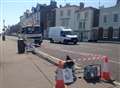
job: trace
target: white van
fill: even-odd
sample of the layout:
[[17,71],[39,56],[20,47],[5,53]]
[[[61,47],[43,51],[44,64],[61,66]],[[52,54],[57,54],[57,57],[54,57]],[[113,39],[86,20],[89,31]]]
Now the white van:
[[48,36],[50,40],[51,43],[56,42],[68,44],[70,42],[75,43],[73,44],[77,44],[78,40],[78,39],[77,35],[73,35],[73,33],[72,29],[66,29],[63,27],[50,27],[49,30]]

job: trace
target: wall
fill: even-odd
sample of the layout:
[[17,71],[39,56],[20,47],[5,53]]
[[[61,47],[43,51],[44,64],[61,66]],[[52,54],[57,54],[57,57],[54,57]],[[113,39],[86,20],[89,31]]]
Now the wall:
[[[56,26],[63,26],[62,23],[61,19],[62,20],[68,19],[69,21],[68,22],[68,26],[65,27],[70,28],[74,30],[75,30],[75,11],[79,8],[77,7],[63,7],[61,8],[57,8],[56,11]],[[70,10],[71,11],[71,15],[69,16],[67,15],[67,11]],[[63,11],[63,16],[60,15],[61,11]],[[67,23],[66,21],[65,23]]]
[[[112,7],[108,8],[101,8],[100,11],[100,16],[99,20],[100,18],[99,23],[100,23],[99,26],[104,28],[105,29],[106,29],[111,26],[116,29],[117,28],[119,28],[120,26],[120,7]],[[118,18],[119,22],[113,22],[113,15],[114,13],[118,13],[119,15],[119,20]],[[107,23],[103,23],[103,16],[106,15],[107,15],[108,21],[107,19]]]

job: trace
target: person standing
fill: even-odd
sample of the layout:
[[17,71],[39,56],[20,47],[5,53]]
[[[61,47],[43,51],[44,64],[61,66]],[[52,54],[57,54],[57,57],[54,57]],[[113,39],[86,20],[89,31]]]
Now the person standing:
[[[70,77],[72,76],[73,80],[73,82],[69,83],[67,83],[67,85],[71,84],[75,82],[77,78],[75,75],[75,62],[70,58],[71,57],[67,55],[66,58],[66,60],[64,64],[64,69],[67,70],[69,69],[69,71],[71,70],[71,73],[72,73]],[[70,73],[70,72],[67,72],[69,73]]]

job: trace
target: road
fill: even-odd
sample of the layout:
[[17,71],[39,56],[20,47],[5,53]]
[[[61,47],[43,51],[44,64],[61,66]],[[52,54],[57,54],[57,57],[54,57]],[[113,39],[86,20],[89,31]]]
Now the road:
[[[8,39],[4,42],[0,40],[0,88],[54,88],[55,84],[55,73],[56,67],[53,65],[44,60],[44,59],[37,56],[29,53],[30,54],[18,54],[17,51],[17,41],[14,39]],[[83,78],[79,79],[79,77],[76,82],[68,87],[69,88],[120,88],[119,86],[114,86],[108,83],[101,82],[99,83],[93,84],[95,83],[87,83]],[[46,45],[50,45],[47,47],[57,46],[57,44],[55,44],[45,43],[48,41],[45,41],[43,45],[42,45],[40,49],[41,51],[46,50],[47,52],[47,50],[43,48],[48,46]],[[53,51],[52,51],[50,52],[57,53]],[[63,45],[58,45],[61,46],[65,46]],[[63,56],[61,55],[61,57],[65,57]],[[70,47],[67,45],[66,45],[66,46]],[[56,56],[58,55],[56,54],[55,54]],[[60,52],[59,55],[61,54]]]
[[50,42],[45,40],[42,45],[39,49],[40,50],[49,54],[60,59],[66,60],[65,59],[66,55],[68,55],[73,59],[75,60],[78,65],[83,67],[89,64],[97,64],[95,63],[100,64],[98,63],[102,64],[103,62],[101,61],[101,57],[104,56],[108,56],[109,58],[110,63],[109,66],[112,77],[114,79],[118,81],[120,81],[120,44],[103,43],[94,43],[82,42],[76,45],[68,45],[53,43],[48,43]]

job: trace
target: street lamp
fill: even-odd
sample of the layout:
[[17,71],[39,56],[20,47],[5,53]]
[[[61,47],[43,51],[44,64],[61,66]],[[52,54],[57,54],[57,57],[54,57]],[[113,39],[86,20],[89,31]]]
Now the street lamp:
[[3,27],[2,32],[3,30],[2,39],[4,42],[5,40],[5,20],[3,20]]
[[5,29],[5,20],[3,20],[3,30],[2,30],[4,33]]

